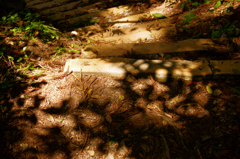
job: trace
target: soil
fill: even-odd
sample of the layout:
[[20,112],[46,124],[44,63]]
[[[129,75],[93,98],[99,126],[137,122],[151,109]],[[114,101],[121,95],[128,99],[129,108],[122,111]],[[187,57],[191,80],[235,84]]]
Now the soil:
[[[23,47],[27,46],[26,52],[29,62],[32,62],[36,70],[27,72],[28,76],[20,73],[14,62],[1,60],[0,66],[1,72],[1,81],[5,78],[5,83],[1,82],[0,101],[0,140],[1,158],[59,158],[108,159],[120,158],[131,159],[156,159],[161,158],[188,159],[234,159],[240,158],[240,139],[239,132],[240,94],[239,79],[204,80],[194,81],[187,83],[181,80],[174,80],[170,79],[165,82],[156,81],[153,75],[139,76],[129,75],[125,78],[119,78],[81,74],[76,74],[71,72],[63,73],[63,69],[66,59],[73,58],[83,58],[81,52],[75,51],[84,41],[73,37],[68,38],[69,33],[65,33],[65,37],[61,37],[60,40],[45,43],[36,37],[37,41],[32,41],[28,39],[24,39],[19,43],[20,38],[8,31],[12,28],[1,26],[0,31],[0,37],[5,40],[0,44],[16,59],[26,54],[21,51]],[[171,60],[193,60],[200,59],[225,60],[235,60],[240,58],[237,46],[232,43],[220,45],[214,50],[196,53],[167,54],[163,57],[156,55],[126,55],[126,57],[135,58]],[[183,31],[175,36],[165,37],[165,42],[173,42],[191,37],[195,32],[194,28],[190,31]],[[56,47],[63,47],[73,51],[69,53],[61,52],[56,54]],[[11,67],[15,68],[8,78],[4,74]],[[148,1],[146,8],[154,7],[155,1]],[[203,31],[211,25],[207,22],[201,25]],[[133,7],[143,5],[141,1],[137,3]],[[39,74],[41,70],[45,71],[43,75]],[[18,80],[12,81],[11,76]],[[232,20],[237,17],[229,16]]]

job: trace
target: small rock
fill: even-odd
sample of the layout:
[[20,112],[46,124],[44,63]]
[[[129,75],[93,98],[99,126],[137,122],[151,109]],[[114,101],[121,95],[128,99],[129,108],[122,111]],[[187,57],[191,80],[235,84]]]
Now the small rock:
[[222,94],[222,91],[218,89],[215,89],[213,93],[213,96],[218,96]]
[[91,150],[90,150],[86,152],[88,152],[88,154],[91,154],[89,155],[93,156],[95,155],[95,151]]
[[114,154],[110,152],[109,154],[108,152],[108,156],[104,159],[114,159]]
[[73,35],[77,36],[79,34],[75,31],[73,31],[72,30],[71,35]]

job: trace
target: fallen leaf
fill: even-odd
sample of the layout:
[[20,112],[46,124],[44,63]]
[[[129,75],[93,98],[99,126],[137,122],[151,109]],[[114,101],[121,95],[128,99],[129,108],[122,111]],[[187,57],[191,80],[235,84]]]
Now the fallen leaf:
[[91,94],[93,90],[91,89],[89,89],[88,92],[88,94]]
[[92,95],[91,98],[98,99],[99,97],[99,95]]
[[164,120],[162,120],[163,125],[166,126],[167,124],[168,123]]
[[34,36],[36,36],[40,33],[37,31],[36,31],[34,32]]
[[119,95],[119,99],[123,101],[124,100],[124,96],[123,95]]
[[207,92],[210,94],[214,93],[213,92],[211,88],[212,87],[206,86]]
[[166,18],[163,14],[159,13],[155,13],[157,14],[151,14],[155,17],[161,19]]
[[26,143],[20,144],[21,148],[22,146],[22,151],[26,150],[28,148],[28,144]]
[[86,151],[92,156],[96,155],[95,154],[95,151],[93,150],[88,150],[90,151]]
[[110,115],[108,115],[105,117],[108,122],[111,123],[112,121],[112,119]]
[[148,104],[147,107],[148,109],[152,109],[151,105]]
[[222,91],[218,89],[215,89],[213,92],[213,93],[214,96],[218,96],[222,94]]
[[54,122],[54,119],[52,115],[48,113],[47,114],[50,121]]

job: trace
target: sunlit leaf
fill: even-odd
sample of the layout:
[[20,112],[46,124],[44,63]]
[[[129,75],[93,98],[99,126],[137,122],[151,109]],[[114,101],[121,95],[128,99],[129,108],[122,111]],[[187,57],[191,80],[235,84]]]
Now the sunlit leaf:
[[218,1],[217,2],[214,7],[215,8],[216,8],[221,5],[221,1],[220,0]]
[[211,88],[212,87],[206,86],[207,92],[210,94],[214,93],[213,92]]
[[89,89],[88,92],[88,94],[91,94],[93,90],[91,89]]
[[52,115],[48,113],[47,114],[50,121],[54,122],[54,119]]
[[124,100],[124,96],[123,95],[119,95],[119,99],[123,101]]
[[166,18],[163,14],[159,13],[155,13],[157,14],[151,14],[155,17],[161,19]]
[[40,33],[37,31],[36,31],[34,32],[34,36],[36,36]]
[[212,1],[209,0],[205,0],[205,4],[208,4]]
[[168,123],[164,120],[162,120],[163,125],[166,126],[167,124]]
[[152,109],[152,106],[148,104],[147,107],[148,109]]
[[22,61],[22,58],[20,58],[16,61],[18,62]]

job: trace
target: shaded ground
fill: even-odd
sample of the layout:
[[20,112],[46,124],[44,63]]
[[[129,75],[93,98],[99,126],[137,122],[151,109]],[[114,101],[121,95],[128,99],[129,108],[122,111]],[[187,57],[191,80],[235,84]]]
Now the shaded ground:
[[[146,78],[137,78],[130,76],[126,79],[114,79],[106,77],[96,77],[88,75],[80,77],[80,75],[70,74],[59,79],[55,79],[47,76],[37,79],[34,85],[22,89],[18,84],[1,97],[1,125],[2,133],[1,146],[3,158],[49,158],[97,158],[104,158],[108,156],[114,155],[118,158],[165,158],[200,158],[239,158],[239,134],[238,130],[239,112],[239,92],[233,90],[240,81],[234,80],[210,81],[201,81],[188,84],[184,84],[184,81],[169,81],[166,83],[160,83],[156,81],[150,76]],[[206,85],[212,86],[213,90],[218,89],[222,91],[221,95],[216,94],[214,95],[208,93],[206,89]]]
[[[77,48],[87,41],[75,39],[67,34],[59,40],[45,43],[36,37],[37,41],[24,39],[19,43],[20,37],[10,32],[11,27],[1,26],[0,30],[2,39],[1,46],[6,48],[7,55],[5,60],[1,60],[1,93],[0,102],[1,114],[0,123],[1,132],[0,157],[5,158],[104,158],[110,159],[117,158],[172,158],[176,159],[197,158],[218,158],[229,159],[240,158],[239,131],[238,125],[240,109],[239,100],[240,96],[239,79],[227,79],[215,81],[209,80],[194,81],[189,83],[169,79],[165,84],[154,80],[154,76],[138,77],[129,74],[126,79],[116,79],[108,77],[85,75],[70,73],[63,73],[62,68],[67,58],[83,57]],[[158,55],[127,56],[132,58],[193,60],[201,58],[214,59],[239,59],[238,47],[233,43],[228,43],[215,50],[198,54],[189,52],[187,53],[166,55],[162,57]],[[175,41],[192,37],[196,28],[191,31],[183,31],[174,37],[166,37],[167,42]],[[12,56],[16,59],[27,54],[26,62],[20,68],[15,61],[9,61],[8,56]],[[22,69],[28,67],[29,62],[33,62],[29,67],[38,68],[33,70],[27,69],[25,73]],[[237,16],[224,17],[234,21]],[[59,51],[61,47],[73,52]],[[201,29],[208,28],[210,24],[202,25]],[[24,46],[28,46],[26,52],[21,52]],[[211,87],[214,92],[210,93],[206,86]],[[8,72],[8,68],[14,68]]]

